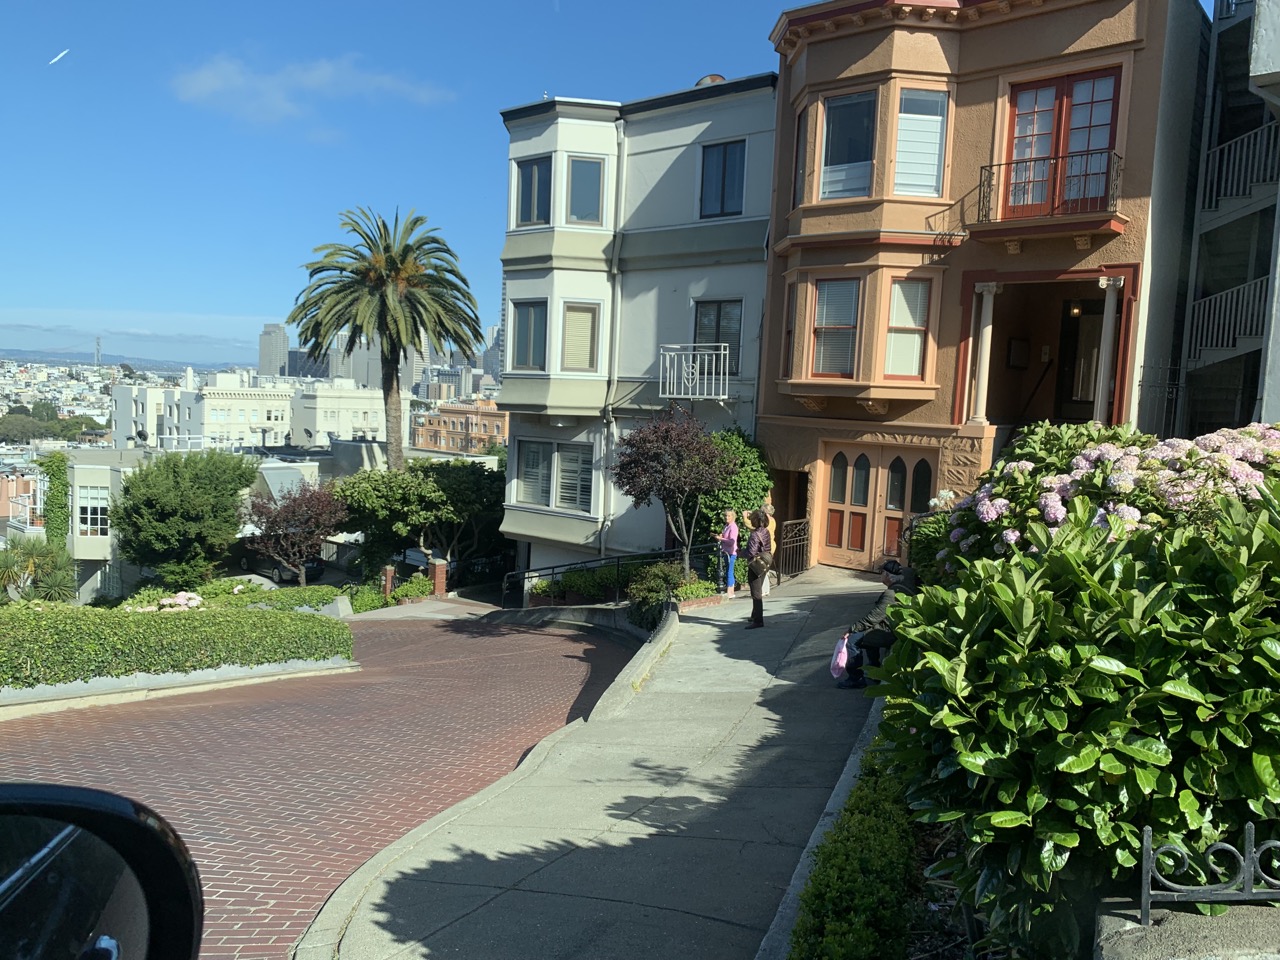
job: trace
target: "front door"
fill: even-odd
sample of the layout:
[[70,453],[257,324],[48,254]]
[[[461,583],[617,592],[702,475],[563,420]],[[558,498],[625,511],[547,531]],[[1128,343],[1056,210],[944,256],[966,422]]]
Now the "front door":
[[887,557],[899,557],[904,553],[901,539],[910,516],[927,511],[929,499],[934,496],[935,451],[890,446],[828,443],[824,458],[825,482],[820,489],[818,522],[814,525],[819,536],[818,562],[854,569],[870,570]]

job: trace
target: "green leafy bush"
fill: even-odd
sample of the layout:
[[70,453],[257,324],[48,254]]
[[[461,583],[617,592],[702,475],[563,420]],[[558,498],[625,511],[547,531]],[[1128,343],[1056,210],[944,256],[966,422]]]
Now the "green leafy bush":
[[633,577],[628,589],[629,606],[627,614],[629,621],[647,630],[655,629],[660,620],[666,603],[673,598],[677,589],[694,581],[697,577],[692,574],[686,576],[682,562],[669,561],[652,564],[643,568]]
[[385,608],[388,604],[380,586],[362,584],[345,590],[349,598],[353,613],[362,613]]
[[434,592],[434,585],[431,578],[416,573],[410,578],[392,591],[391,596],[393,600],[419,598],[432,596]]
[[800,910],[791,938],[790,960],[821,958],[832,960],[898,960],[905,958],[912,913],[903,906],[922,885],[915,850],[915,837],[900,778],[887,771],[884,763],[868,750],[858,779],[831,830],[815,850],[813,870],[800,897]]
[[[274,610],[294,610],[300,608],[319,610],[334,600],[341,592],[336,587],[324,585],[277,589],[268,589],[258,584],[238,578],[226,578],[208,582],[196,594],[200,601],[194,605],[202,609],[227,609],[264,608]],[[152,608],[168,606],[165,601],[179,595],[163,587],[152,586],[141,589],[122,603],[131,612],[147,612]]]
[[[718,584],[723,580],[723,567],[725,563],[725,556],[717,552],[708,557],[707,564],[707,575],[708,579]],[[748,562],[741,553],[735,558],[734,573],[736,586],[745,587],[748,581]]]
[[279,612],[265,617],[258,611],[210,610],[168,614],[140,613],[85,607],[10,607],[0,610],[0,687],[22,688],[102,677],[119,677],[139,673],[187,672],[231,664],[251,666],[298,659],[315,660],[352,656],[351,629],[341,621],[309,614]]
[[893,611],[898,639],[882,673],[888,698],[881,733],[892,743],[894,762],[907,779],[910,804],[925,822],[953,822],[965,840],[960,853],[935,866],[955,882],[960,898],[984,912],[994,941],[1029,956],[1074,957],[1082,944],[1074,908],[1117,882],[1136,890],[1142,827],[1152,825],[1157,840],[1202,852],[1216,840],[1238,836],[1247,819],[1274,823],[1280,812],[1280,526],[1274,483],[1259,502],[1220,499],[1213,528],[1130,529],[1118,518],[1099,527],[1087,498],[1073,499],[1056,531],[1036,522],[1025,528],[1031,550],[968,565],[954,591],[929,586]]
[[589,602],[597,602],[603,600],[605,595],[605,588],[598,569],[578,569],[565,571],[561,578],[562,587],[566,594],[571,593],[578,594]]
[[704,580],[694,579],[683,584],[674,590],[673,597],[677,602],[714,596],[718,594],[718,588],[715,582]]
[[528,590],[531,595],[563,601],[565,593],[562,581],[557,578],[537,580]]
[[943,576],[940,561],[945,558],[951,524],[945,511],[916,516],[911,523],[908,536],[908,562],[922,584],[938,583]]
[[745,542],[747,531],[744,519],[746,512],[760,508],[773,486],[763,449],[740,428],[734,427],[711,434],[711,439],[726,455],[737,459],[737,468],[725,477],[717,488],[703,496],[695,538],[696,542],[717,541],[724,524],[723,514],[726,509],[736,509],[741,539]]

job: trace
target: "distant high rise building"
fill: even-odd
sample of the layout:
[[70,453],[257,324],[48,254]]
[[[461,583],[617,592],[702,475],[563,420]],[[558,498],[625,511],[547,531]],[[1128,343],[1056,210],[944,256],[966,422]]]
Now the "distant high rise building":
[[505,328],[499,325],[493,328],[494,335],[482,357],[481,364],[485,374],[491,377],[496,381],[500,381],[504,371],[503,367],[505,346]]
[[351,360],[345,354],[349,336],[345,331],[339,331],[329,352],[329,376],[334,377],[351,377]]
[[283,324],[266,324],[259,340],[259,354],[258,373],[262,376],[280,376],[286,374],[289,358],[289,338],[286,328]]
[[309,359],[306,349],[289,349],[288,354],[288,362],[287,375],[291,377],[312,378],[326,378],[330,376],[329,370],[332,353],[318,360]]

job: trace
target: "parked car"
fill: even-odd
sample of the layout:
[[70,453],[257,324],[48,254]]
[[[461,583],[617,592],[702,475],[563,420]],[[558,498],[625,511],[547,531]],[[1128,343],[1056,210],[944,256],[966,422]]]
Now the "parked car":
[[[281,563],[263,555],[247,551],[238,559],[241,571],[252,572],[269,577],[274,583],[291,582],[299,580],[296,572]],[[325,572],[325,563],[320,557],[307,559],[304,564],[307,582],[312,583],[320,578]]]

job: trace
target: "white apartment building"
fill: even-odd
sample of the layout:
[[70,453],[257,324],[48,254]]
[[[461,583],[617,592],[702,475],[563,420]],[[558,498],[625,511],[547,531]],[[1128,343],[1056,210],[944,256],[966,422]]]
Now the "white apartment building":
[[714,76],[685,91],[630,103],[555,98],[508,110],[501,114],[510,136],[508,229],[504,251],[504,371],[498,406],[511,413],[512,448],[502,533],[520,543],[519,561],[525,568],[663,547],[666,531],[657,506],[639,512],[611,481],[610,472],[620,438],[676,398],[712,428],[754,424],[773,166],[776,75],[771,73],[730,81]]
[[[328,447],[331,440],[386,440],[385,409],[381,390],[361,387],[349,379],[297,382],[267,380],[265,386],[256,386],[247,372],[211,374],[198,390],[191,381],[183,388],[157,388],[117,385],[112,392],[113,445],[118,449],[134,446],[180,451],[213,447],[232,449],[285,446]],[[407,447],[409,424],[409,393],[402,392],[402,432]]]

